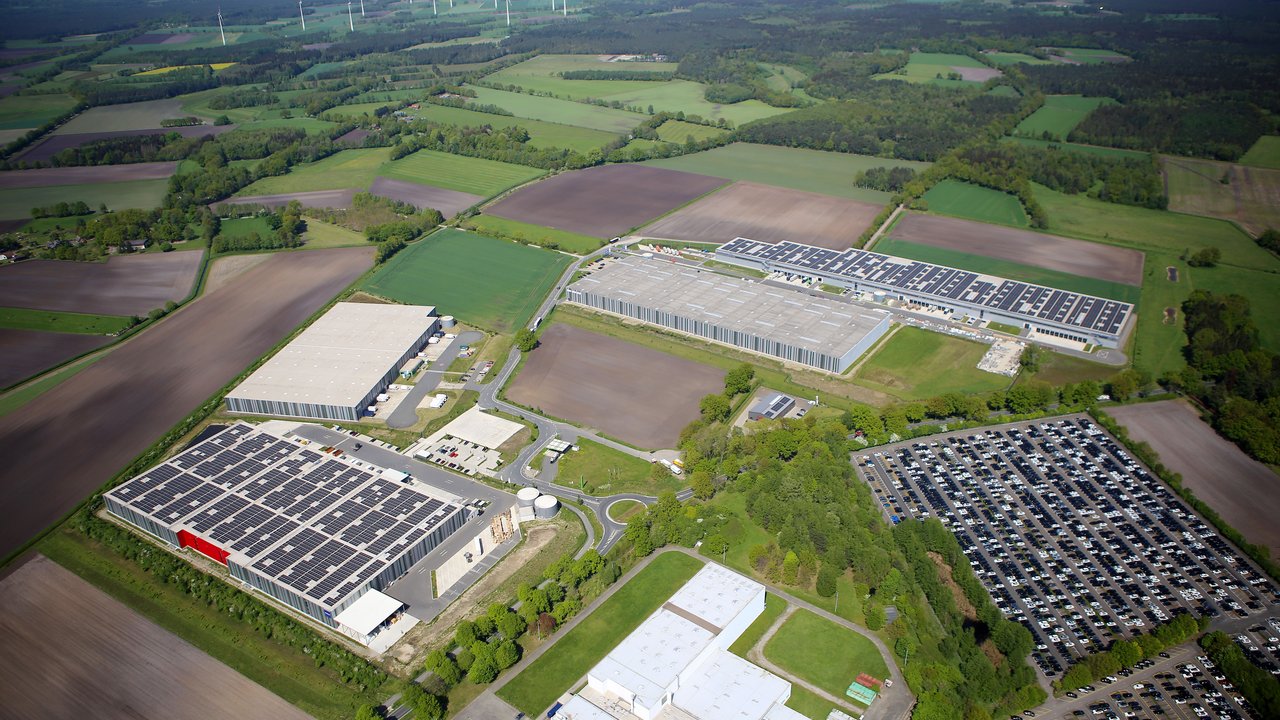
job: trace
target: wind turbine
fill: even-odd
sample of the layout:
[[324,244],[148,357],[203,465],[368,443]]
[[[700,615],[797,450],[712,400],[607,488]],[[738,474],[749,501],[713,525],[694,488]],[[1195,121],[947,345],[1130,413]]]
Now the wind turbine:
[[360,0],[360,4],[362,16],[363,19],[365,16],[365,11],[364,0]]
[[219,7],[217,14],[217,16],[221,37],[223,47],[227,44],[225,35],[225,31],[223,27],[223,22],[221,12]]
[[300,15],[302,26],[302,31],[305,32],[306,28],[305,19],[305,15],[303,11],[303,0],[299,0],[298,4],[299,6]]
[[511,24],[510,7],[510,0],[506,0],[506,24],[509,28]]
[[351,0],[348,0],[347,5],[348,5],[349,19],[349,23],[350,31],[352,32],[354,31],[354,27],[352,11],[352,4]]
[[563,16],[567,17],[567,0],[562,0],[562,4]]

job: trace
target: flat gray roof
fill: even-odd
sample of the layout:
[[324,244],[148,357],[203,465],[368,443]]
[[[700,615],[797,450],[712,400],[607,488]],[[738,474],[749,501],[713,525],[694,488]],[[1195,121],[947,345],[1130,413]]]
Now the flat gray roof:
[[362,401],[387,373],[400,367],[401,359],[436,323],[434,306],[391,305],[342,302],[337,304],[229,393],[228,397],[266,401],[308,403],[319,405],[354,406]]
[[573,287],[583,292],[609,296],[624,301],[841,358],[890,315],[884,311],[866,309],[809,295],[653,258],[629,256],[605,264],[603,268],[579,280]]

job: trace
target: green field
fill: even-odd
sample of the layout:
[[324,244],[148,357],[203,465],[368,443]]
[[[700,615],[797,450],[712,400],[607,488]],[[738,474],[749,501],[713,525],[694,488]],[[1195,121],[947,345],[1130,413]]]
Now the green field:
[[49,206],[68,199],[81,200],[93,208],[105,203],[111,211],[134,208],[149,209],[159,207],[168,189],[168,179],[155,179],[121,182],[6,189],[0,191],[0,219],[23,219],[31,217],[30,212],[32,208]]
[[890,673],[881,654],[872,642],[858,633],[802,609],[794,613],[780,628],[764,649],[765,656],[780,667],[840,698],[845,698],[845,690],[861,672],[879,679],[886,679]]
[[1015,134],[1034,138],[1045,139],[1045,133],[1058,140],[1065,140],[1068,134],[1096,108],[1101,105],[1115,103],[1111,98],[1086,97],[1078,95],[1051,95],[1046,97],[1044,105],[1019,123],[1014,130]]
[[[182,111],[203,117],[217,117],[224,114],[234,123],[244,123],[267,117],[278,117],[279,110],[269,105],[239,108],[217,109],[210,108],[208,104],[212,99],[237,88],[230,86],[221,87],[180,96]],[[242,86],[238,89],[254,87],[262,88],[266,86]]]
[[1005,97],[1020,98],[1021,96],[1017,89],[1009,85],[996,85],[986,92],[987,95],[999,97]]
[[946,179],[933,186],[923,197],[930,212],[985,222],[1023,228],[1029,227],[1028,219],[1020,201],[1013,195],[961,181]]
[[725,133],[724,129],[676,120],[668,120],[656,129],[660,139],[667,142],[683,144],[691,137],[695,141],[702,141],[717,137]]
[[236,130],[257,130],[283,128],[294,128],[301,129],[310,134],[316,134],[329,131],[337,127],[337,123],[316,118],[298,117],[291,118],[268,118],[245,123],[240,125]]
[[375,116],[375,112],[380,109],[388,106],[396,104],[396,101],[371,101],[346,104],[338,106],[326,111],[326,115],[334,115],[354,119],[358,119],[363,116],[371,118]]
[[787,608],[789,604],[780,597],[768,592],[765,599],[765,609],[730,647],[730,652],[747,660],[749,651],[756,645],[768,630]]
[[889,237],[879,241],[875,247],[877,252],[988,274],[1131,303],[1138,303],[1141,289],[1136,286],[1084,277],[1062,272],[1025,265],[1006,260],[924,245]]
[[888,202],[889,193],[853,187],[852,180],[858,172],[877,167],[910,167],[920,171],[930,163],[889,159],[860,155],[744,143],[733,144],[689,155],[650,161],[646,164],[740,181],[747,181],[877,203]]
[[722,118],[737,125],[763,118],[790,112],[792,108],[776,108],[754,99],[731,104],[712,103],[705,98],[706,85],[686,80],[673,80],[663,84],[612,95],[602,98],[611,102],[618,101],[624,105],[645,108],[651,105],[658,111],[681,112],[692,114],[714,121]]
[[498,690],[497,695],[531,717],[537,717],[651,614],[702,567],[702,562],[679,553],[661,554],[571,630],[554,640],[555,644],[517,676]]
[[1128,57],[1115,51],[1089,48],[1056,48],[1059,54],[1083,64],[1099,64],[1116,60],[1127,61]]
[[441,314],[455,315],[466,323],[505,334],[525,326],[571,260],[569,256],[455,229],[443,229],[401,251],[364,283],[364,290],[401,302],[436,306]]
[[901,80],[916,83],[927,83],[953,87],[971,87],[978,83],[970,81],[948,79],[948,74],[955,72],[955,67],[976,68],[988,67],[974,59],[965,55],[942,53],[912,52],[906,66],[894,72],[875,75],[875,79]]
[[790,697],[786,703],[786,707],[796,711],[810,720],[827,720],[828,716],[834,705],[816,694],[801,686],[793,684]]
[[655,496],[664,491],[676,492],[683,487],[683,481],[667,473],[663,479],[656,482],[650,479],[651,464],[647,461],[593,441],[581,438],[577,443],[579,450],[566,453],[561,457],[556,477],[556,484],[581,490],[592,495],[611,495],[621,493],[634,493]]
[[979,370],[975,367],[988,349],[987,345],[913,327],[902,327],[864,362],[853,377],[855,383],[907,400],[920,400],[951,392],[974,394],[1004,389],[1010,385],[1010,378]]
[[344,150],[315,162],[294,166],[286,175],[263,178],[240,190],[235,196],[242,197],[351,188],[367,189],[382,166],[389,160],[390,148]]
[[1052,61],[1042,59],[1028,54],[1013,52],[992,52],[983,54],[997,65],[1004,66],[1018,64],[1027,64],[1031,65],[1048,64],[1052,64]]
[[1280,169],[1280,136],[1269,135],[1260,137],[1257,141],[1240,160],[1240,164],[1265,168]]
[[[1230,177],[1230,164],[1212,161],[1168,156],[1161,157],[1170,211],[1232,219],[1237,217],[1236,189],[1220,181],[1225,176]],[[1272,224],[1280,228],[1280,222]]]
[[1146,159],[1150,157],[1150,153],[1139,151],[1064,142],[1047,141],[1042,139],[1015,137],[1003,138],[1003,142],[1014,142],[1032,147],[1051,148],[1057,148],[1065,151],[1110,158],[1127,159]]
[[540,55],[521,63],[501,70],[484,78],[487,82],[509,85],[516,85],[526,89],[571,99],[598,98],[664,84],[665,80],[566,80],[558,75],[566,71],[591,70],[666,73],[674,72],[677,63],[603,62],[595,55]]
[[306,249],[317,249],[337,247],[364,246],[369,243],[363,234],[346,228],[317,220],[309,218],[306,220],[307,228],[302,237],[305,243]]
[[0,328],[18,329],[80,334],[103,335],[117,333],[130,325],[130,317],[108,316],[18,308],[0,308]]
[[383,166],[377,174],[385,177],[413,182],[487,197],[545,174],[545,170],[496,161],[462,156],[430,150],[420,150],[412,154]]
[[468,218],[465,222],[468,227],[482,233],[494,234],[500,237],[523,240],[533,244],[548,246],[553,243],[560,249],[576,254],[582,255],[592,252],[605,244],[603,239],[547,227],[483,214]]
[[529,145],[539,148],[564,148],[583,153],[602,147],[618,138],[618,134],[576,126],[479,112],[465,109],[438,105],[424,104],[417,113],[419,117],[432,121],[464,127],[478,127],[487,125],[496,129],[517,126],[524,128],[530,135]]
[[76,106],[77,101],[68,94],[49,94],[47,95],[11,95],[0,99],[0,130],[35,128],[61,115]]
[[473,87],[477,95],[474,102],[497,105],[518,116],[553,123],[565,124],[618,134],[628,133],[645,120],[647,116],[635,113],[565,100],[480,87]]
[[242,218],[230,218],[222,220],[219,227],[219,236],[231,239],[240,239],[245,238],[256,232],[260,237],[266,237],[274,231],[265,217],[254,216]]

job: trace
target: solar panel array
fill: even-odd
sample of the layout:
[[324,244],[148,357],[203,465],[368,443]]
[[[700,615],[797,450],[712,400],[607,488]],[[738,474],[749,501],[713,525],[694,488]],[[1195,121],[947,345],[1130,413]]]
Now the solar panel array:
[[454,515],[465,512],[460,505],[434,498],[413,487],[385,479],[375,470],[361,468],[239,422],[109,492],[109,496],[174,531],[185,529],[234,554],[231,561],[255,571],[320,604],[331,606],[380,572]]
[[837,251],[786,241],[774,244],[737,238],[717,249],[717,253],[770,263],[825,278],[839,278],[900,290],[946,302],[961,303],[998,310],[1008,314],[1114,336],[1119,334],[1133,308],[1131,304],[1121,302],[857,249]]

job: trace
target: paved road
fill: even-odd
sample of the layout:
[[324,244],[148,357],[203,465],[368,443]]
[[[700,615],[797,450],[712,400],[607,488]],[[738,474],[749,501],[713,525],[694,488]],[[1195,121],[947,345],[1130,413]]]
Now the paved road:
[[469,331],[460,334],[450,344],[436,361],[423,371],[416,385],[387,418],[386,423],[389,428],[399,429],[411,427],[418,422],[417,408],[424,397],[436,389],[443,377],[444,373],[460,353],[462,346],[476,343],[484,338],[483,333]]

